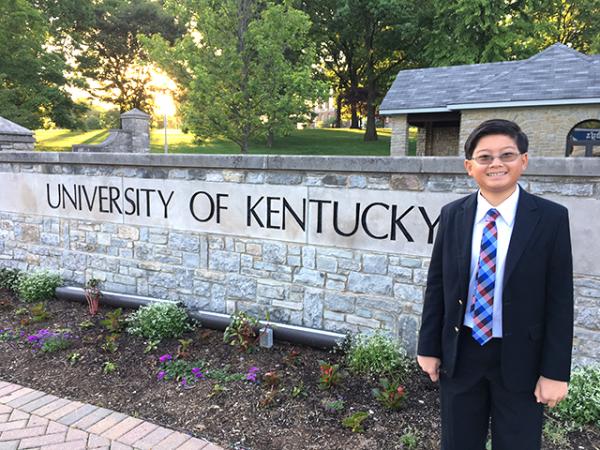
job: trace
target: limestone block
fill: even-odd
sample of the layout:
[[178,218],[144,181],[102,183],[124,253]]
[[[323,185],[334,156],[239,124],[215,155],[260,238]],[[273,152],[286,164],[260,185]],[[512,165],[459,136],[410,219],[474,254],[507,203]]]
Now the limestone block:
[[348,290],[357,293],[365,293],[385,295],[392,295],[392,290],[393,282],[392,278],[388,276],[363,274],[356,272],[350,272],[348,279]]

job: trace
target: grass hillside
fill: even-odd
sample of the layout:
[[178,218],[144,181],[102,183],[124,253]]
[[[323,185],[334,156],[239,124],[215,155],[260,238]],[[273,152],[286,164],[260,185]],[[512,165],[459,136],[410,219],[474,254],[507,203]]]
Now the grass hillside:
[[[273,148],[268,148],[262,143],[252,143],[250,149],[250,154],[315,155],[389,156],[391,129],[378,129],[379,140],[374,142],[363,142],[364,130],[336,129],[307,129],[293,131],[289,136],[275,140]],[[96,144],[102,142],[108,135],[108,130],[76,131],[58,130],[39,130],[35,131],[36,143],[36,150],[43,151],[70,151],[73,144]],[[168,129],[167,138],[170,153],[227,154],[240,154],[239,147],[234,143],[224,139],[208,140],[196,142],[193,136],[174,129]],[[151,130],[151,153],[163,153],[164,131],[161,129]]]

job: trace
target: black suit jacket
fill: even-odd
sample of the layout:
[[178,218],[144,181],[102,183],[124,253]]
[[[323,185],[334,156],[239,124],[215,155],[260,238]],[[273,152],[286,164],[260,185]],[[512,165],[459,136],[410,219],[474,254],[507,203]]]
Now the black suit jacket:
[[[571,246],[567,208],[533,195],[521,190],[505,265],[503,301],[503,331],[501,365],[504,383],[510,391],[532,391],[540,375],[554,380],[569,381],[570,374],[573,327],[573,283]],[[418,355],[440,357],[442,362],[441,371],[452,378],[457,358],[458,344],[467,303],[472,234],[477,204],[477,192],[443,207],[429,268],[418,347]]]

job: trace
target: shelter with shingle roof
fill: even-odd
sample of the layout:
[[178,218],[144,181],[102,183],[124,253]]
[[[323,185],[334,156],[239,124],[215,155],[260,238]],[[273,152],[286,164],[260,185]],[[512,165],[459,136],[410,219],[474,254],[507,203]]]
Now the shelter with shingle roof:
[[600,55],[585,55],[562,44],[555,44],[526,60],[407,70],[400,71],[380,106],[380,114],[390,116],[392,129],[391,155],[396,156],[407,155],[409,127],[417,127],[417,155],[459,155],[469,134],[478,124],[487,119],[500,118],[517,121],[530,138],[530,152],[540,156],[600,155]]

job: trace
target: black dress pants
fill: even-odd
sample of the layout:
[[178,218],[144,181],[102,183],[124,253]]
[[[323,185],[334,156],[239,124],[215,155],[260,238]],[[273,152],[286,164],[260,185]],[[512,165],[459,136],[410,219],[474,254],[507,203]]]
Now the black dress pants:
[[453,378],[449,378],[442,373],[440,379],[442,419],[442,450],[484,450],[491,418],[492,450],[540,450],[543,415],[543,405],[537,403],[533,392],[510,392],[504,385],[500,368],[502,339],[493,339],[481,347],[472,337],[470,328],[463,327],[460,338],[457,364]]

